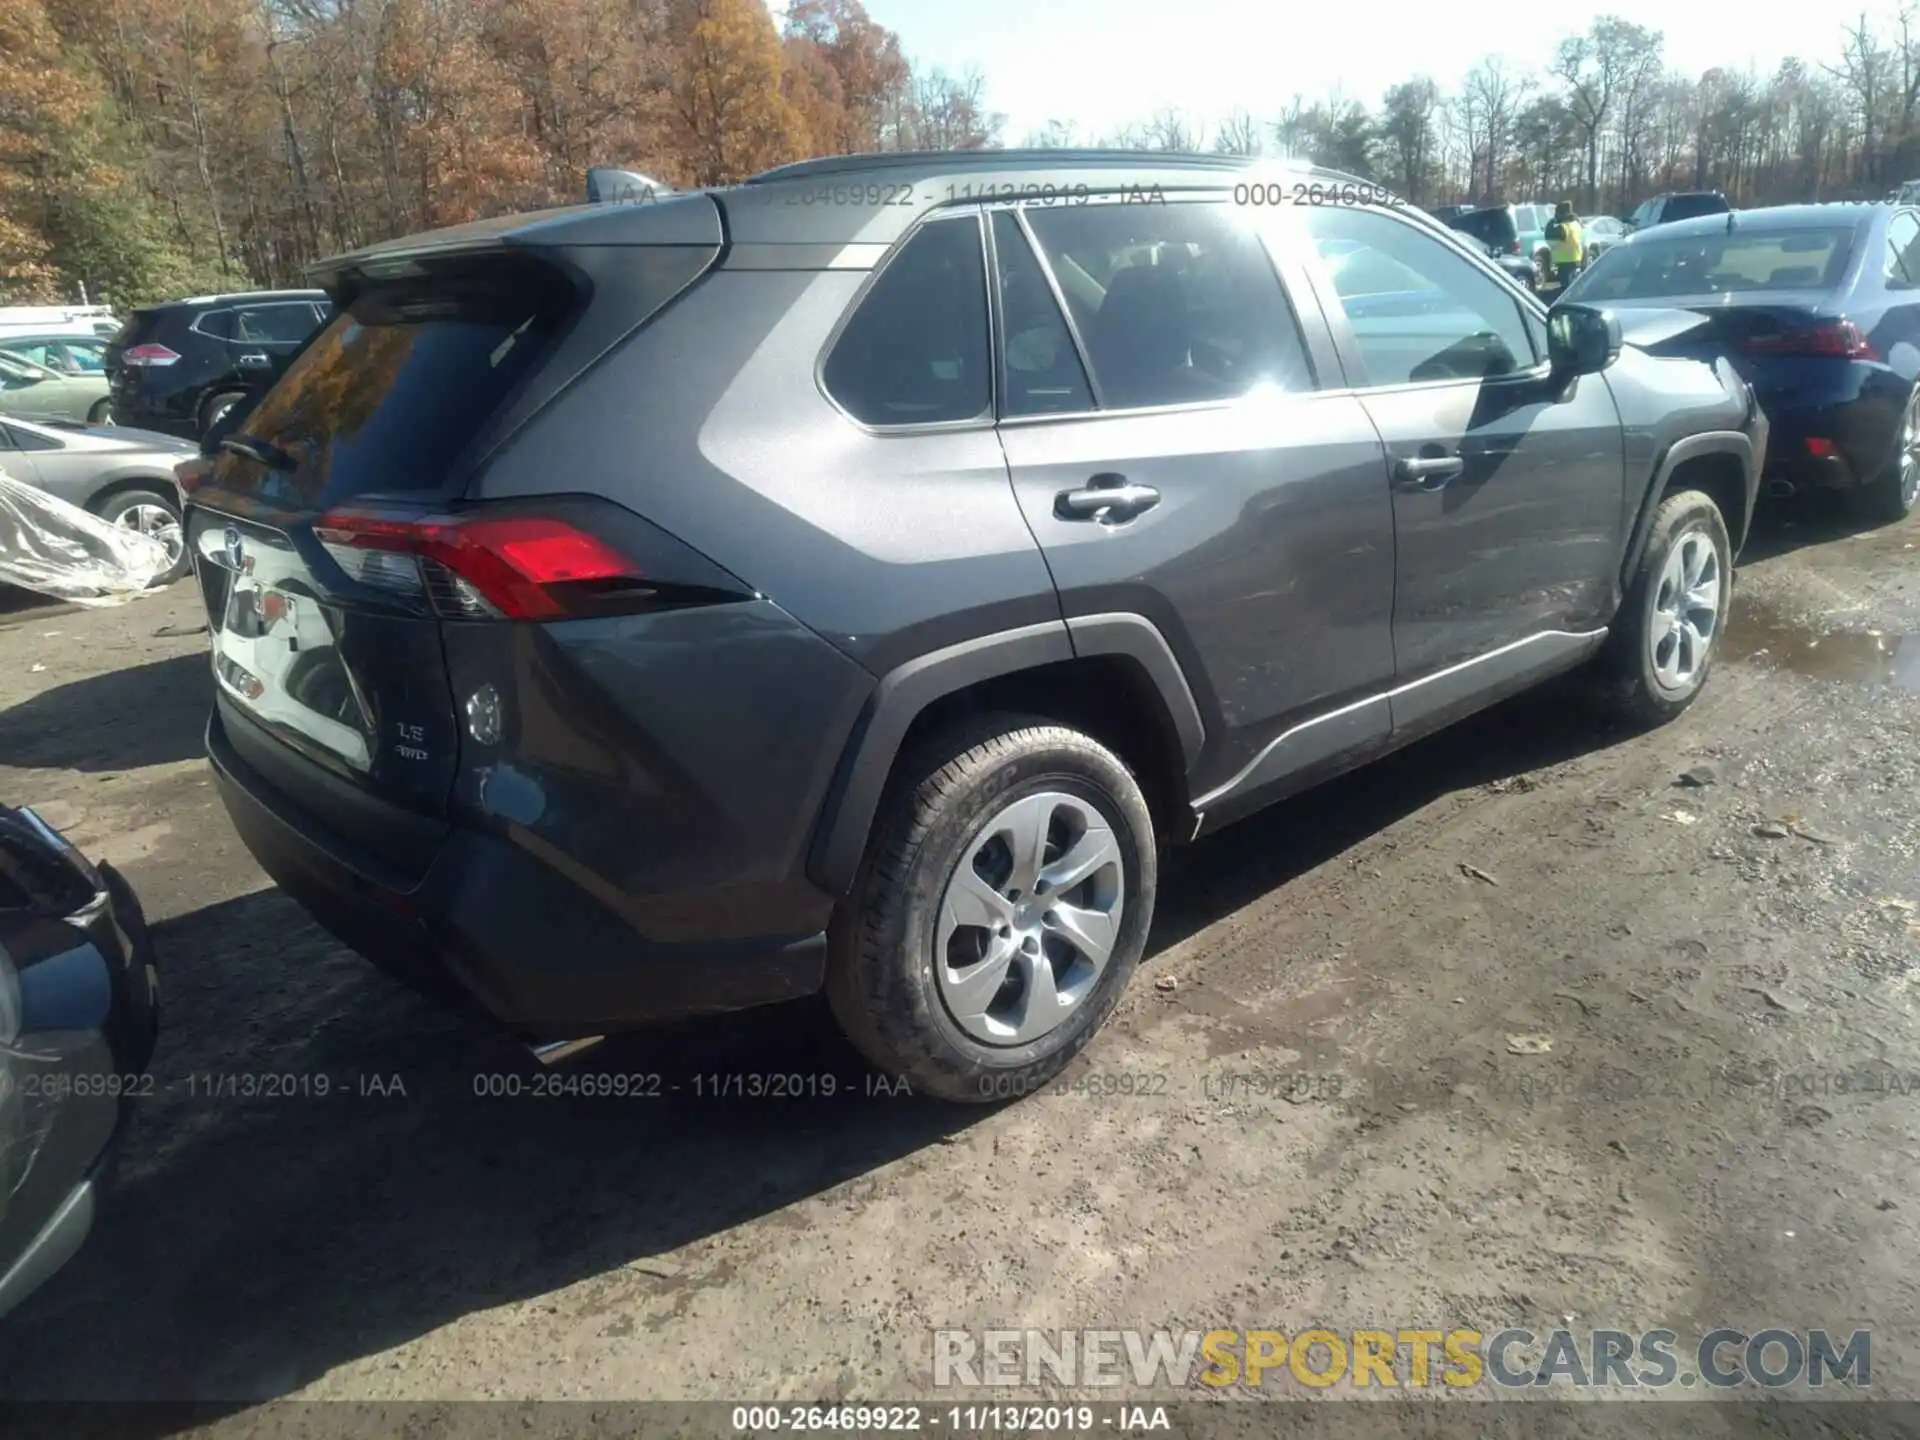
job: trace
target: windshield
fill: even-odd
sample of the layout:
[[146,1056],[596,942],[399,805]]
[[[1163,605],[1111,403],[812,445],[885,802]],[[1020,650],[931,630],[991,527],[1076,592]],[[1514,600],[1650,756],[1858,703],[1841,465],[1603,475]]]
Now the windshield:
[[1647,236],[1609,250],[1569,290],[1566,298],[1587,303],[1722,293],[1755,293],[1832,288],[1838,284],[1851,251],[1852,231],[1838,228],[1743,231],[1684,237]]

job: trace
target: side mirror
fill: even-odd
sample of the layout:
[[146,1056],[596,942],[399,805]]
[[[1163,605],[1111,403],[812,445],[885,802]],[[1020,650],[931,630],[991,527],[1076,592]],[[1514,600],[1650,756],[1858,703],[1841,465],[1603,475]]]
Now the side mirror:
[[1555,306],[1548,315],[1548,347],[1551,373],[1563,381],[1579,375],[1599,373],[1614,362],[1622,346],[1622,334],[1618,320],[1611,312],[1579,304]]

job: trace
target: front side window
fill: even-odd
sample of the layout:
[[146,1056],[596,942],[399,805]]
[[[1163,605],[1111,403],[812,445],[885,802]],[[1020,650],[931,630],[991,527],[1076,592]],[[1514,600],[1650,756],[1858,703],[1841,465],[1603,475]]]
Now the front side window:
[[1103,409],[1231,400],[1262,388],[1305,390],[1314,384],[1299,331],[1259,234],[1250,221],[1224,204],[1103,204],[1027,208],[1025,215],[1049,262],[1086,349]]
[[1495,377],[1532,368],[1537,356],[1519,301],[1505,286],[1435,238],[1379,211],[1321,205],[1307,209],[1305,222],[1351,328],[1364,375],[1353,377],[1355,385],[1374,386]]
[[238,308],[233,313],[233,338],[238,342],[281,343],[297,343],[305,339],[317,325],[311,305],[300,303]]
[[991,410],[991,366],[985,259],[978,218],[970,215],[925,223],[873,280],[829,353],[821,376],[827,392],[853,417],[869,425],[911,425],[972,420]]

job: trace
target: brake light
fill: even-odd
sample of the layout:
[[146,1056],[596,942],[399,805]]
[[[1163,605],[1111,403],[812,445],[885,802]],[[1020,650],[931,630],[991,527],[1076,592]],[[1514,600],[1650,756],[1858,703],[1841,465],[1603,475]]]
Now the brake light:
[[134,368],[155,368],[169,366],[182,358],[179,353],[162,344],[154,343],[145,343],[128,348],[121,356],[122,364]]
[[1780,356],[1818,357],[1877,360],[1881,358],[1854,321],[1842,319],[1822,321],[1816,324],[1747,338],[1744,347],[1749,354]]
[[644,579],[635,563],[602,540],[562,520],[539,515],[456,515],[408,519],[337,509],[322,516],[313,527],[316,538],[349,575],[360,583],[428,601],[436,611],[451,618],[555,619],[591,611],[610,589],[631,596]]

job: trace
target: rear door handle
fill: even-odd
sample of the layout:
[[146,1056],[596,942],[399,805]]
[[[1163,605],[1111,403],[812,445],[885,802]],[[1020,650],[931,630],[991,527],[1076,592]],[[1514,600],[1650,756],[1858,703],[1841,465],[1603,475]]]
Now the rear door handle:
[[1056,512],[1062,519],[1091,519],[1104,524],[1118,523],[1132,518],[1157,504],[1161,498],[1158,490],[1149,486],[1129,483],[1122,475],[1104,474],[1093,476],[1085,488],[1061,492],[1056,498]]
[[238,364],[244,368],[269,368],[272,364],[270,357],[263,353],[254,352],[241,354],[238,358]]
[[1455,455],[1423,455],[1416,457],[1403,457],[1396,459],[1393,469],[1394,480],[1403,487],[1428,491],[1441,489],[1465,470],[1464,458]]

